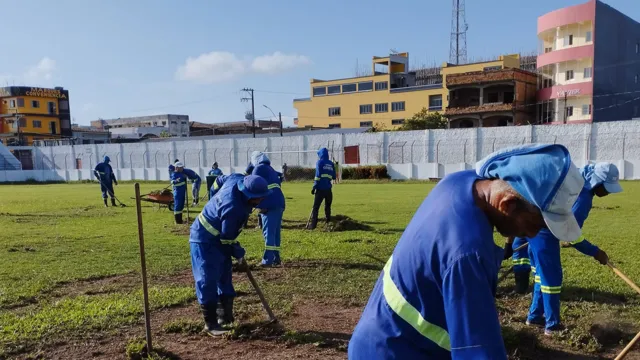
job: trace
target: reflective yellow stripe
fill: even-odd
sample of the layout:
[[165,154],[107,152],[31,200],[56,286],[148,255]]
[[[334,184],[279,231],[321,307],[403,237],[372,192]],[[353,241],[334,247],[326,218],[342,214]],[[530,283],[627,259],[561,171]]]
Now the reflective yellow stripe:
[[541,279],[539,275],[537,275],[534,277],[534,281],[537,283],[541,283]]
[[553,294],[560,294],[561,292],[561,286],[545,286],[541,285],[541,289],[542,293]]
[[220,187],[218,183],[216,182],[218,181],[214,181],[213,190],[218,190]]
[[528,258],[522,258],[520,259],[513,259],[512,261],[513,265],[530,265],[530,259]]
[[278,246],[265,246],[266,251],[267,250],[271,250],[278,251],[280,250],[280,247]]
[[210,233],[214,236],[219,236],[220,234],[218,230],[217,230],[207,221],[202,212],[198,215],[198,219],[202,226]]
[[316,177],[315,176],[314,181],[318,181],[322,178],[319,177]]
[[587,240],[583,237],[585,236],[581,236],[580,238],[570,243],[571,245],[575,245],[580,243],[585,240]]
[[98,171],[98,173],[104,175],[105,173],[106,172],[102,172]]
[[531,271],[535,273],[536,271],[536,267],[532,266],[531,267]]
[[332,176],[328,174],[322,174],[321,177],[324,178],[332,179]]
[[446,350],[451,351],[450,337],[446,330],[425,320],[418,310],[409,303],[402,295],[396,285],[391,278],[390,274],[390,270],[392,263],[392,258],[391,256],[383,270],[383,293],[386,301],[390,308],[401,318],[414,328],[422,335],[442,348]]
[[246,171],[244,172],[243,173],[244,176],[248,176],[249,175]]
[[229,245],[238,244],[238,241],[236,240],[220,240],[221,244],[225,245]]
[[182,209],[181,211],[174,211],[174,215],[181,214],[183,213]]
[[275,183],[271,184],[269,184],[268,187],[268,189],[280,188],[280,185]]
[[181,182],[173,184],[174,187],[182,186],[185,185],[185,182]]

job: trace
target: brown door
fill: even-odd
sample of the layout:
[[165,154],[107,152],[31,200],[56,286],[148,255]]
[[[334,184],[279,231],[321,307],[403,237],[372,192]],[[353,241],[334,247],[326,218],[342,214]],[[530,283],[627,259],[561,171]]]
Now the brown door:
[[348,146],[344,147],[344,154],[345,164],[358,164],[360,163],[359,156],[359,146]]

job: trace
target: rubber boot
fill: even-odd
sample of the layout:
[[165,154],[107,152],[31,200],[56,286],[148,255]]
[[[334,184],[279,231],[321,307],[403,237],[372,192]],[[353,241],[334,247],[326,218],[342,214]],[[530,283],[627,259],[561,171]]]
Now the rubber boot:
[[233,304],[234,298],[227,296],[221,296],[218,305],[216,313],[217,315],[217,323],[223,327],[231,325],[234,321],[233,310]]
[[221,336],[227,333],[228,331],[223,329],[218,323],[215,318],[216,310],[216,306],[206,305],[200,305],[201,310],[203,314],[205,325],[204,330],[208,335],[216,337],[217,336]]
[[176,224],[183,224],[183,220],[181,212],[180,214],[175,214],[174,216]]
[[114,207],[118,206],[116,204],[116,202],[114,198],[111,198],[111,203],[113,207]]
[[525,294],[528,292],[529,286],[529,282],[530,272],[516,272],[514,273],[515,283],[515,292],[519,294]]
[[108,202],[106,198],[103,199],[104,205],[106,207],[108,207]]
[[314,230],[317,226],[318,218],[318,214],[314,212],[311,216],[311,220],[309,224],[308,230]]

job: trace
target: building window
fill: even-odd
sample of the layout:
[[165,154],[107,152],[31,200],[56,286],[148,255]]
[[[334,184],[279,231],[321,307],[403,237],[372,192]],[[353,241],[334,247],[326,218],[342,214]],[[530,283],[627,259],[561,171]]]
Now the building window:
[[587,31],[585,35],[585,42],[591,42],[592,40],[592,35],[591,31]]
[[565,46],[569,46],[573,45],[573,35],[571,34],[566,37],[565,38]]
[[591,113],[591,105],[589,104],[585,104],[583,105],[582,106],[582,115],[590,115]]
[[553,49],[552,47],[546,47],[544,50],[545,53],[548,53],[554,50]]
[[33,120],[33,128],[41,128],[42,126],[42,124],[40,120]]
[[512,91],[508,91],[504,92],[504,103],[507,104],[512,104],[514,101],[514,92]]
[[171,121],[170,124],[173,125],[177,125],[177,121]]
[[405,111],[405,102],[403,101],[399,102],[392,102],[392,112],[403,111]]
[[66,100],[60,100],[59,102],[59,106],[60,110],[69,110],[69,102]]
[[373,126],[373,122],[371,121],[361,121],[360,123],[360,127],[371,127]]
[[10,100],[10,108],[15,108],[16,106],[16,100]]
[[572,70],[567,70],[565,74],[565,79],[566,81],[573,80],[574,78],[574,71]]
[[573,106],[567,106],[566,109],[566,117],[570,117],[573,116]]
[[56,114],[56,106],[55,102],[48,102],[48,110],[49,114]]
[[341,86],[339,85],[333,85],[335,86],[330,86],[327,88],[327,92],[329,95],[334,94],[340,94],[341,90]]
[[328,115],[329,117],[340,116],[341,114],[341,108],[339,107],[332,107],[328,109]]
[[37,100],[32,100],[31,105],[34,108],[39,108],[40,106],[40,102]]
[[22,118],[19,121],[19,125],[21,128],[25,128],[27,127],[27,123],[26,119]]
[[331,129],[337,128],[341,128],[341,124],[337,123],[335,124],[330,124],[327,126]]
[[327,91],[326,87],[322,86],[324,87],[314,87],[313,90],[313,96],[321,96],[326,95]]
[[353,84],[346,84],[342,85],[342,92],[345,93],[356,92],[357,90],[357,86],[354,82]]
[[375,89],[376,91],[387,90],[388,88],[388,83],[387,81],[383,81],[381,82],[376,82],[375,85]]
[[392,125],[403,125],[405,122],[405,120],[403,119],[393,119],[392,121]]
[[367,82],[362,82],[358,83],[358,90],[359,92],[364,91],[372,91],[373,89],[373,81],[369,81]]
[[429,110],[441,110],[442,108],[442,95],[430,95],[429,98]]
[[388,103],[378,103],[380,104],[375,104],[375,112],[378,113],[383,113],[388,112]]
[[487,103],[498,103],[499,101],[499,96],[498,92],[492,92],[487,94]]
[[491,66],[489,67],[484,67],[483,71],[487,72],[490,71],[494,71],[501,70],[502,68],[502,66]]
[[593,77],[592,76],[592,67],[587,67],[589,68],[584,68],[584,77],[585,79]]
[[17,106],[20,107],[24,107],[25,105],[24,98],[17,98]]
[[371,114],[373,108],[371,104],[366,104],[368,105],[360,105],[360,114]]

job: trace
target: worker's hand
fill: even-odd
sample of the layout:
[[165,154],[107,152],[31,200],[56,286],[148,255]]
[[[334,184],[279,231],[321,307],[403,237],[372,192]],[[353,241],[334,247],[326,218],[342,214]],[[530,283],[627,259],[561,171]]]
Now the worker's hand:
[[314,187],[311,192],[312,195],[315,195],[316,191],[316,190]]
[[609,261],[608,255],[602,250],[598,250],[598,251],[594,257],[595,259],[603,265],[606,265]]
[[117,186],[118,184],[117,180],[114,180],[115,185]]

